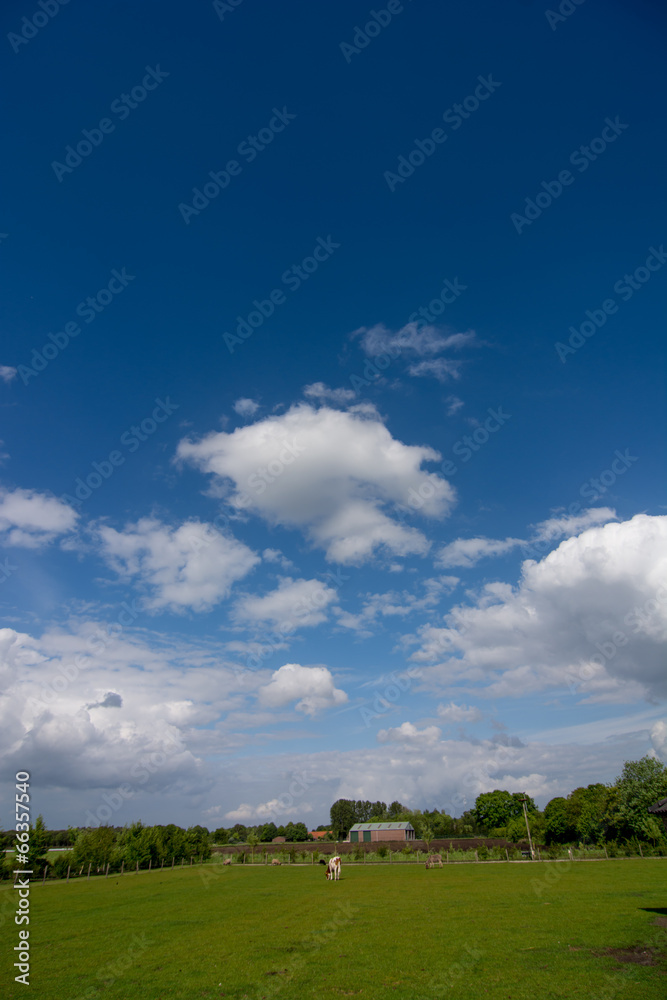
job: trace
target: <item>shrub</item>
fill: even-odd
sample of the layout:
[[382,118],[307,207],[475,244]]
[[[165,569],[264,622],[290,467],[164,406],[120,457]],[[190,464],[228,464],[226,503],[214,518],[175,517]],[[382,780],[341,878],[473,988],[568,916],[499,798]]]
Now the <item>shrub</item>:
[[377,849],[377,853],[379,857],[384,858],[388,856],[389,850],[386,845],[380,845]]
[[405,847],[400,850],[403,855],[408,857],[413,854],[413,851],[411,847],[406,845]]
[[481,845],[477,850],[477,854],[480,861],[484,861],[488,860],[490,856],[489,851],[486,845]]
[[50,865],[50,874],[52,873],[55,878],[66,878],[68,867],[72,865],[74,856],[72,852],[67,852],[59,854]]
[[361,844],[357,844],[353,853],[353,857],[355,861],[362,861],[364,857],[364,850]]

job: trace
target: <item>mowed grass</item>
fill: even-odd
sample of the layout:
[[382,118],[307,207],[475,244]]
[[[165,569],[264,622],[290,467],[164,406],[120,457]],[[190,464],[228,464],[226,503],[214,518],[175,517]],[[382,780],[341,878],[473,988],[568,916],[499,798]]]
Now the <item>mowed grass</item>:
[[[216,997],[289,1000],[340,998],[430,1000],[443,997],[527,1000],[574,997],[621,1000],[664,1000],[667,995],[667,928],[654,925],[667,916],[667,862],[649,859],[566,864],[460,864],[426,871],[423,866],[343,866],[340,882],[326,882],[321,866],[257,868],[210,866],[34,886],[31,892],[31,982],[33,995],[43,1000],[174,1000]],[[3,926],[3,997],[18,998],[25,987],[14,983],[7,958],[18,939],[18,927],[6,920]],[[620,963],[608,950],[640,947],[653,949],[654,965]]]

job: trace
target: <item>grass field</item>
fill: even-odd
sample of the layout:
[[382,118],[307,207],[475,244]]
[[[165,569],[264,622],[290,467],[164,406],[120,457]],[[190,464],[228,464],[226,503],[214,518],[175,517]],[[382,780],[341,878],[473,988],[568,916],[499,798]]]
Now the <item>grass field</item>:
[[[288,1000],[341,998],[423,1000],[450,997],[460,1000],[526,1000],[581,997],[591,1000],[666,1000],[667,984],[667,862],[650,859],[600,862],[453,865],[431,870],[409,866],[380,867],[344,865],[339,883],[326,882],[321,866],[258,868],[209,866],[33,886],[30,899],[31,990],[39,1000],[187,1000],[216,997]],[[2,925],[2,996],[16,1000],[26,988],[13,982],[11,950],[18,941],[18,928],[7,918]],[[15,895],[4,884],[2,913]]]

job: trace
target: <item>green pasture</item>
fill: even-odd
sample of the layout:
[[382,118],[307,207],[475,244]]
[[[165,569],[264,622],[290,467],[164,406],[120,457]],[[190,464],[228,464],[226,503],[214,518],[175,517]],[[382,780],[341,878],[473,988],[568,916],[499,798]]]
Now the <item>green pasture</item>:
[[[393,997],[403,1000],[479,1000],[535,1000],[580,997],[589,1000],[665,1000],[667,988],[667,861],[649,859],[567,863],[459,864],[429,870],[411,865],[378,866],[343,864],[340,882],[326,882],[321,866],[248,867],[212,865],[34,885],[30,893],[31,994],[41,1000],[188,1000],[217,997],[288,1000],[358,997],[365,1000]],[[14,983],[10,956],[19,936],[12,917],[16,894],[6,882],[1,888],[2,996],[13,999],[27,995],[22,985]]]

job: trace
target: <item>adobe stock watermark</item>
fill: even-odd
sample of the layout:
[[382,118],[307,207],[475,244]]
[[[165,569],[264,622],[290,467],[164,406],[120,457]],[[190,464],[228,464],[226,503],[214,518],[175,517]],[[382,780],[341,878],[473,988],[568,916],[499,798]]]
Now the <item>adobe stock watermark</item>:
[[605,668],[616,656],[619,650],[624,648],[632,641],[632,637],[637,635],[651,623],[651,619],[667,604],[667,585],[661,585],[656,591],[654,596],[649,598],[640,605],[636,605],[623,617],[623,623],[632,631],[628,632],[611,625],[612,631],[608,638],[594,643],[596,651],[585,663],[580,664],[577,668],[569,667],[566,677],[569,679],[568,688],[573,695],[577,689],[577,682],[590,680],[596,673],[595,667]]
[[[415,139],[413,149],[406,155],[401,154],[398,158],[396,171],[384,171],[383,176],[391,192],[394,192],[399,184],[404,184],[425,161],[435,153],[436,149],[447,141],[449,133],[440,127],[435,127],[426,139]],[[489,74],[487,77],[478,76],[478,83],[473,92],[465,97],[461,103],[454,104],[443,113],[442,118],[445,123],[450,126],[452,132],[457,131],[468,118],[502,85]]]
[[[565,364],[568,356],[576,353],[606,323],[608,318],[618,311],[619,305],[613,297],[602,301],[600,308],[585,311],[586,318],[577,328],[573,325],[569,326],[570,336],[567,343],[555,342],[554,347],[561,362]],[[613,289],[623,302],[629,301],[651,278],[653,273],[661,270],[667,260],[663,244],[656,248],[651,245],[646,261],[630,274],[626,273],[614,283]]]
[[[202,188],[193,188],[192,204],[179,203],[178,209],[186,225],[190,225],[191,216],[197,216],[224,190],[229,187],[232,179],[242,173],[243,167],[237,159],[230,159],[222,170],[208,172],[209,180],[205,181]],[[284,105],[281,110],[274,107],[272,116],[267,125],[259,129],[257,134],[247,136],[238,146],[236,152],[247,164],[252,163],[263,150],[272,143],[277,134],[281,133],[298,115],[288,112]]]
[[108,793],[102,793],[101,801],[94,813],[88,808],[85,816],[86,826],[92,828],[106,824],[115,812],[121,809],[125,802],[132,800],[139,789],[149,781],[151,776],[158,772],[170,758],[183,752],[185,746],[170,734],[162,740],[162,749],[143,752],[130,769],[130,777],[134,780],[134,784],[125,783]]
[[545,10],[545,17],[552,31],[556,30],[559,24],[566,22],[571,16],[586,0],[562,0],[556,12],[550,9]]
[[27,700],[27,706],[30,710],[38,712],[49,708],[66,689],[78,678],[80,673],[90,665],[91,655],[100,653],[129,626],[135,623],[141,612],[137,609],[136,599],[129,602],[122,602],[116,620],[105,627],[99,627],[87,637],[86,643],[92,652],[76,654],[72,662],[61,664],[60,668],[52,680],[42,685],[38,697],[30,696]]
[[[116,124],[108,117],[103,117],[93,129],[82,129],[81,133],[83,137],[76,143],[76,147],[69,145],[65,148],[64,164],[55,160],[50,164],[60,184],[66,174],[70,174],[98,147],[102,144],[105,138],[116,130]],[[129,94],[123,93],[110,104],[110,112],[123,122],[139,105],[145,101],[149,93],[155,90],[170,74],[161,70],[158,63],[155,68],[146,65],[146,73],[141,82],[133,87]]]
[[[340,42],[339,47],[346,62],[350,65],[353,55],[358,55],[367,48],[371,41],[381,33],[392,21],[395,16],[403,12],[405,8],[399,0],[389,0],[385,8],[378,10],[373,9],[369,13],[369,20],[361,26],[355,25],[352,43]],[[407,0],[409,4],[413,0]]]
[[[422,326],[435,322],[438,316],[442,315],[448,305],[452,305],[461,294],[469,287],[461,283],[457,275],[453,280],[447,278],[443,280],[443,286],[438,296],[430,301],[427,306],[421,306],[410,314],[407,324],[413,324],[417,330]],[[366,388],[379,380],[392,363],[400,358],[403,352],[402,347],[392,343],[384,353],[367,358],[361,375],[354,373],[348,377],[350,384],[356,393],[362,388]]]
[[[20,364],[17,371],[24,385],[28,384],[31,377],[36,377],[48,367],[49,363],[57,358],[59,354],[67,348],[71,341],[81,333],[81,326],[75,321],[65,322],[62,330],[47,333],[48,342],[43,345],[41,349],[32,348],[30,365]],[[94,296],[89,296],[78,304],[74,313],[87,324],[91,323],[105,310],[115,297],[121,294],[131,281],[135,280],[135,275],[127,274],[125,266],[120,272],[116,269],[111,270],[111,277],[106,286],[98,290]]]
[[389,677],[389,681],[384,687],[380,685],[376,690],[370,708],[367,702],[361,705],[358,709],[366,728],[370,728],[371,722],[382,719],[391,712],[401,697],[411,689],[414,681],[421,679],[423,672],[420,668],[410,667],[403,675],[393,672]]
[[[503,411],[502,404],[495,408],[488,407],[486,419],[470,434],[464,435],[456,441],[452,447],[452,454],[461,459],[462,464],[467,464],[512,417]],[[405,505],[399,503],[396,507],[399,515],[398,519],[404,521],[406,513],[418,511],[442,489],[442,483],[434,473],[428,473],[417,487],[409,487]],[[460,467],[451,459],[445,459],[439,467],[442,474],[449,477],[456,475]]]
[[329,597],[325,590],[325,585],[331,589],[338,590],[351,578],[339,569],[335,574],[329,570],[325,575],[319,586],[313,588],[310,594],[296,602],[287,618],[275,628],[262,635],[256,643],[256,652],[249,653],[246,659],[245,667],[237,666],[234,671],[236,679],[247,670],[257,669],[262,666],[262,661],[269,658],[285,647],[286,640],[298,627],[301,620],[315,611],[319,611],[329,603]]
[[[272,316],[276,308],[287,302],[287,296],[280,287],[275,287],[264,300],[255,299],[252,304],[254,308],[246,316],[238,315],[235,333],[224,332],[222,336],[229,353],[233,354],[236,347],[242,344],[252,336],[254,332],[264,324],[265,320]],[[326,238],[318,237],[312,252],[299,263],[291,265],[281,276],[281,284],[294,294],[342,244],[333,241],[329,234]]]
[[245,0],[213,0],[212,6],[220,21],[224,21],[225,14],[233,13],[235,9],[242,5]]
[[21,21],[20,33],[10,32],[7,36],[10,45],[15,53],[18,53],[23,45],[27,45],[38,33],[45,26],[59,13],[61,6],[67,5],[71,0],[38,0],[37,5],[40,9],[36,11],[29,17],[24,16]]
[[[531,226],[555,200],[561,196],[565,188],[571,186],[577,178],[569,170],[565,169],[559,172],[555,181],[541,181],[541,190],[532,198],[526,198],[523,213],[511,212],[510,219],[519,235],[526,226]],[[607,116],[600,136],[593,138],[588,145],[581,145],[569,155],[569,163],[582,173],[607,150],[629,126],[621,122],[617,115],[613,121]]]
[[[72,494],[64,493],[60,496],[60,500],[76,508],[80,508],[82,504],[113,475],[117,468],[125,464],[126,456],[120,448],[111,450],[101,461],[92,461],[92,471],[75,479]],[[172,402],[168,395],[165,401],[157,397],[154,401],[156,405],[150,414],[121,434],[119,444],[131,455],[157,431],[159,426],[167,420],[181,406]]]

